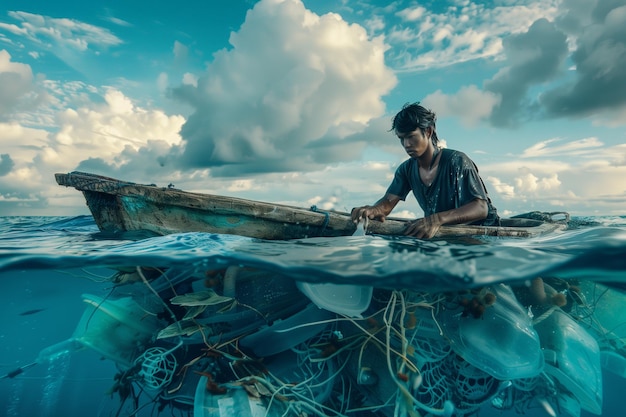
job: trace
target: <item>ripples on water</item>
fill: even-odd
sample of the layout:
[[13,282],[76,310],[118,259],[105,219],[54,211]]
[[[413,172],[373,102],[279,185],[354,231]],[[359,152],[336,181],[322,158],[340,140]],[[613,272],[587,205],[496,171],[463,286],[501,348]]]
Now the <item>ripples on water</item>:
[[438,290],[488,284],[494,282],[529,279],[544,274],[555,274],[561,277],[621,282],[626,262],[626,227],[624,218],[574,219],[570,230],[532,239],[482,237],[470,240],[451,241],[423,241],[399,237],[360,236],[282,241],[266,241],[236,236],[201,233],[187,233],[164,236],[150,236],[141,232],[130,232],[120,235],[99,233],[90,216],[49,221],[51,218],[5,218],[0,227],[0,269],[43,267],[70,268],[88,266],[95,262],[105,265],[147,265],[165,267],[198,263],[202,268],[235,264],[239,264],[287,274],[295,279],[314,282],[357,283],[366,282],[374,286],[393,289]]
[[[524,390],[520,383],[527,378],[508,378],[496,369],[486,369],[492,345],[467,347],[456,337],[467,331],[457,325],[475,313],[468,305],[489,293],[504,303],[508,295],[495,284],[505,282],[516,288],[518,298],[537,277],[543,277],[548,289],[561,293],[570,302],[561,309],[581,323],[605,350],[610,349],[618,355],[601,357],[615,366],[623,364],[624,304],[621,289],[626,287],[626,219],[622,217],[574,218],[567,231],[532,239],[482,237],[455,241],[421,241],[409,238],[373,236],[317,238],[289,241],[266,241],[235,236],[194,233],[154,236],[138,232],[116,235],[100,233],[89,215],[75,218],[22,217],[0,218],[0,283],[2,290],[2,316],[9,318],[2,326],[2,371],[10,372],[34,360],[41,349],[86,331],[76,327],[86,306],[95,305],[94,318],[99,308],[127,296],[139,302],[144,326],[158,310],[164,324],[191,311],[191,306],[171,306],[170,313],[163,308],[143,283],[144,278],[152,283],[162,298],[172,298],[171,285],[178,293],[204,291],[212,273],[221,279],[229,267],[248,272],[248,301],[260,304],[239,308],[233,318],[241,327],[258,318],[250,310],[282,308],[281,320],[304,310],[311,314],[301,292],[292,292],[293,282],[355,284],[375,288],[373,302],[364,314],[373,316],[348,330],[337,323],[297,336],[284,330],[257,341],[290,345],[283,334],[309,338],[301,347],[280,351],[280,357],[294,356],[301,369],[288,378],[310,378],[308,388],[283,386],[271,396],[263,388],[277,389],[276,383],[249,382],[255,395],[280,403],[274,409],[296,416],[300,412],[357,415],[348,408],[381,406],[376,415],[391,415],[409,404],[379,386],[395,386],[391,377],[408,388],[414,398],[442,412],[449,403],[455,403],[457,415],[468,415],[478,409],[481,416],[537,410],[543,415],[577,415],[575,410],[564,414],[565,402],[583,403],[583,415],[593,409],[598,400],[576,391],[574,382],[566,389],[554,374],[531,378],[534,388]],[[206,347],[225,342],[194,331],[176,351],[178,337],[156,341],[166,350],[171,349],[180,363],[203,357],[185,370],[189,375],[173,379],[184,386],[177,393],[159,396],[159,390],[150,391],[126,372],[132,364],[115,368],[110,358],[94,367],[93,348],[72,354],[72,365],[57,366],[56,382],[64,378],[64,388],[52,384],[49,369],[40,365],[0,382],[7,415],[74,415],[89,406],[90,415],[112,415],[138,408],[146,415],[155,415],[162,405],[161,415],[186,415],[198,397],[194,388],[226,365],[207,355]],[[547,311],[547,323],[559,316],[555,308],[525,304],[523,312],[532,336],[538,318]],[[497,302],[470,325],[489,326],[489,319],[500,320],[508,317],[520,328],[521,319],[499,312]],[[380,357],[376,362],[385,363],[384,345],[393,350],[391,365],[398,375],[384,376],[387,367],[377,368],[362,358]],[[416,333],[420,322],[439,326],[443,322],[444,339],[436,330],[421,346]],[[412,351],[440,346],[446,355],[428,361]],[[87,406],[75,398],[86,383],[97,392]],[[404,323],[417,319],[403,335],[394,335],[400,315]],[[136,405],[131,392],[120,409],[119,394],[130,386],[139,399]],[[460,391],[459,374],[472,383],[474,391]],[[325,354],[334,360],[320,360],[320,350],[333,347],[342,354]],[[604,387],[604,416],[612,403],[609,386]],[[424,394],[429,379],[447,381],[448,386],[434,386]],[[425,305],[444,310],[438,322]],[[382,352],[362,334],[381,340]],[[136,284],[114,285],[119,279],[135,279]],[[272,293],[269,283],[282,289],[284,297]],[[84,293],[95,295],[92,304],[82,301]],[[391,334],[378,333],[370,327],[392,329]],[[50,393],[74,400],[53,401]],[[330,313],[316,318],[334,321],[336,316]],[[139,265],[145,269],[143,278],[134,273]],[[113,396],[102,396],[102,392],[114,386]],[[332,392],[315,388],[332,383]],[[403,365],[400,358],[408,354],[411,362]],[[209,312],[197,313],[209,323]],[[231,375],[218,385],[239,379]],[[250,382],[253,370],[242,371]],[[449,353],[450,345],[464,360]],[[321,401],[335,411],[321,409]],[[35,384],[36,389],[25,389],[24,384]],[[199,392],[208,404],[210,395]],[[40,399],[27,398],[38,391]],[[583,304],[576,291],[587,297]],[[418,363],[421,373],[410,367]],[[378,379],[381,384],[363,382]],[[586,369],[588,378],[594,369]]]

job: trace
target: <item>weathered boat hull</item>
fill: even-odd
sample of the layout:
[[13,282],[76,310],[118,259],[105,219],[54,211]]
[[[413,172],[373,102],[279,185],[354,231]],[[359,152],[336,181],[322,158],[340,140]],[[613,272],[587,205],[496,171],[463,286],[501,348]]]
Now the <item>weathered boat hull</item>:
[[[187,192],[173,188],[138,184],[83,172],[74,172],[66,174],[55,174],[57,183],[83,192],[88,206],[100,230],[105,232],[148,231],[161,235],[183,232],[203,232],[238,235],[266,239],[278,239],[282,240],[312,237],[331,237],[352,235],[357,228],[348,213],[318,210],[314,206],[310,209],[215,195]],[[461,225],[440,227],[437,237],[460,236],[480,236],[534,237],[563,228],[563,224],[523,218],[502,219],[501,227]],[[407,220],[388,218],[385,222],[369,221],[367,229],[367,234],[403,235]]]

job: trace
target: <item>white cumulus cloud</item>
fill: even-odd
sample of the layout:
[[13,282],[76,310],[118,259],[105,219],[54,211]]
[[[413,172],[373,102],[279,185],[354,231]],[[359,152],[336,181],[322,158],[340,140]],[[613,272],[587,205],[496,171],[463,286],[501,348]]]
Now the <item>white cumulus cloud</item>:
[[381,116],[386,109],[381,98],[396,85],[396,78],[384,61],[385,44],[381,38],[370,39],[362,26],[347,23],[339,15],[330,13],[320,16],[306,9],[300,0],[261,0],[249,11],[241,28],[230,36],[231,48],[219,51],[205,73],[197,81],[197,87],[188,83],[174,90],[176,97],[194,106],[195,112],[188,119],[181,132],[186,144],[180,163],[190,167],[211,167],[214,175],[232,175],[248,172],[286,171],[319,168],[329,161],[354,160],[366,144],[349,143],[343,139],[363,130],[371,119]]
[[561,184],[556,173],[554,173],[548,176],[540,178],[529,172],[523,173],[515,179],[515,183],[516,189],[523,193],[534,193],[553,190],[558,188]]
[[453,116],[458,117],[465,126],[474,126],[491,115],[493,109],[500,101],[500,97],[496,94],[478,89],[475,85],[471,85],[462,88],[453,95],[446,94],[438,90],[426,96],[423,100],[424,105],[434,109],[438,109],[438,117]]
[[15,110],[20,100],[28,93],[32,91],[33,87],[32,83],[33,79],[33,74],[29,65],[15,62],[12,62],[10,54],[5,50],[0,50],[0,121],[6,118],[11,111]]

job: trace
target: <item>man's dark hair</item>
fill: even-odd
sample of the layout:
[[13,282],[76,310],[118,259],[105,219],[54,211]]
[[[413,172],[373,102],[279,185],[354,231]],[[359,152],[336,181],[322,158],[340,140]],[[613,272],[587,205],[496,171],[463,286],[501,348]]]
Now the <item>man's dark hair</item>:
[[391,130],[401,133],[406,133],[411,132],[419,128],[423,134],[428,127],[432,127],[433,131],[431,138],[434,145],[437,146],[439,142],[436,131],[436,114],[432,111],[424,107],[417,102],[415,103],[406,103],[403,107],[394,117],[392,121],[392,126]]

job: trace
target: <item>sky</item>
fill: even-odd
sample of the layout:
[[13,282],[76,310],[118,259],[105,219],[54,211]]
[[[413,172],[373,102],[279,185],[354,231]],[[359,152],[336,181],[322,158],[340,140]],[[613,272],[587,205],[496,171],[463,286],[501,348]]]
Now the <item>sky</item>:
[[[371,0],[211,0],[188,7],[168,1],[92,1],[4,0],[0,15],[0,216],[89,214],[81,192],[56,185],[53,173],[80,170],[134,182],[291,205],[348,211],[353,207],[373,203],[383,195],[398,165],[407,157],[390,128],[392,116],[407,102],[419,102],[437,113],[437,134],[446,147],[463,151],[477,164],[492,201],[502,217],[533,211],[566,211],[575,216],[626,216],[626,0],[375,1]],[[411,194],[394,210],[394,215],[414,218],[424,215]]]

